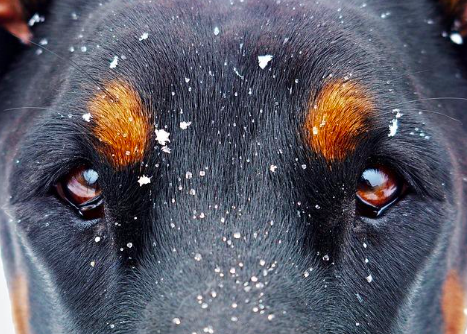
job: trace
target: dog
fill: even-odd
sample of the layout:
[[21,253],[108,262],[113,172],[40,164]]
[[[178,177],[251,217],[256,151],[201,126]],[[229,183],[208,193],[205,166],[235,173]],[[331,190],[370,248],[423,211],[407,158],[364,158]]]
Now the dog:
[[2,0],[0,6],[1,37],[0,128],[1,249],[18,334],[162,333],[375,334],[462,334],[466,329],[467,171],[466,71],[463,44],[465,3],[461,1],[410,0],[334,1],[256,0],[24,1]]

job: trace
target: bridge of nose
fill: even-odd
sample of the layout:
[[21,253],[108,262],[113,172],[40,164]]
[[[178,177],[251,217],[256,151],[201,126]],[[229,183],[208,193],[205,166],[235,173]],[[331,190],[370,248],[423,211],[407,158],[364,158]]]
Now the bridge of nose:
[[[252,182],[245,182],[234,191],[226,187],[216,191],[216,182],[210,183],[207,173],[203,176],[193,172],[182,184],[182,196],[168,202],[164,209],[155,208],[154,234],[150,239],[155,241],[149,248],[138,267],[138,291],[144,291],[144,318],[142,323],[151,323],[149,332],[156,328],[165,333],[301,333],[315,331],[320,323],[309,320],[314,318],[314,312],[325,309],[332,299],[323,300],[322,296],[332,294],[326,285],[327,273],[314,263],[315,257],[303,255],[304,231],[305,226],[298,222],[293,202],[269,190],[274,188],[274,182],[264,182],[262,189]],[[248,186],[257,191],[247,191]]]
[[[188,254],[181,251],[159,267],[160,272],[157,279],[147,278],[147,287],[151,283],[152,291],[145,310],[144,323],[150,323],[153,328],[162,328],[165,333],[283,333],[303,333],[317,328],[317,324],[310,325],[311,304],[317,304],[321,293],[317,293],[314,298],[304,298],[304,276],[300,265],[295,264],[287,250],[278,248],[275,256],[265,254],[261,257],[258,246],[249,254],[247,249],[238,246],[243,237],[236,234],[226,241],[223,249],[205,245],[204,251]],[[317,286],[320,275],[315,276]],[[309,283],[313,280],[306,275]]]

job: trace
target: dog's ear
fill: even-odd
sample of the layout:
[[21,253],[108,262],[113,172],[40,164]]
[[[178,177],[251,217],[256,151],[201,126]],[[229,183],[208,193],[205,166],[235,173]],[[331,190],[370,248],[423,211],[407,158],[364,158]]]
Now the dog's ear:
[[467,37],[467,0],[440,0],[446,14],[452,26],[452,32],[457,33],[463,37]]
[[46,4],[47,0],[0,0],[0,27],[2,27],[25,43],[27,44],[32,36],[29,27],[27,20],[35,11],[37,11]]

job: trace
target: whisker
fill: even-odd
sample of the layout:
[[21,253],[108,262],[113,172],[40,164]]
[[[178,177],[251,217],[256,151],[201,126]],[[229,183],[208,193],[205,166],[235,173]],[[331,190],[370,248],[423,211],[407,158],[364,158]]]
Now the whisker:
[[436,97],[434,98],[428,98],[418,99],[401,102],[394,105],[401,105],[409,103],[419,102],[430,101],[438,101],[436,100],[443,101],[467,101],[467,98],[457,97]]
[[40,107],[16,107],[14,108],[8,108],[3,110],[5,113],[5,111],[9,111],[25,109],[29,109],[46,110],[50,108]]
[[[432,98],[428,98],[418,99],[400,102],[400,103],[393,104],[392,108],[395,109],[399,107],[402,107],[407,104],[416,102],[433,101],[466,101],[467,103],[467,98],[457,97],[434,97]],[[415,108],[405,109],[403,110],[410,111],[416,111],[423,112],[431,114],[434,114],[445,117],[453,121],[463,124],[461,120],[451,116],[444,114],[443,113],[425,109],[421,109],[414,107]],[[386,112],[388,113],[384,113],[384,114],[388,114],[391,112]]]
[[103,91],[112,101],[117,101],[116,97],[112,94],[104,87],[94,78],[86,71],[83,69],[75,62],[71,59],[67,59],[59,55],[55,52],[39,44],[32,41],[30,41],[30,45],[31,44],[38,47],[43,50],[55,56],[59,59],[64,61],[68,60],[73,67],[77,70],[81,71],[83,73],[95,84],[98,89]]
[[[417,111],[420,111],[425,113],[434,114],[445,117],[453,121],[458,122],[458,123],[463,124],[463,122],[459,119],[453,117],[442,113],[428,110],[418,109],[414,109],[413,110]],[[411,110],[413,109],[407,109],[407,110]]]

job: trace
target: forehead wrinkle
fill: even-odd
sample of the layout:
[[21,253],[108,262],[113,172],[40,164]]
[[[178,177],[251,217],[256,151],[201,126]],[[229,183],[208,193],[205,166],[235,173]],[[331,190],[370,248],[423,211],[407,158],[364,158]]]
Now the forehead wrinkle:
[[326,84],[318,93],[314,99],[313,94],[308,109],[304,126],[306,140],[308,145],[318,154],[322,156],[328,161],[344,160],[348,155],[354,151],[358,143],[358,138],[369,130],[369,120],[374,110],[374,105],[368,91],[361,85],[354,82],[337,79]]
[[130,84],[121,80],[114,80],[104,85],[104,90],[94,95],[88,103],[88,109],[91,115],[92,131],[94,135],[99,141],[96,147],[99,153],[106,157],[115,167],[120,168],[142,161],[149,142],[151,126],[149,115],[144,106],[140,96]]

